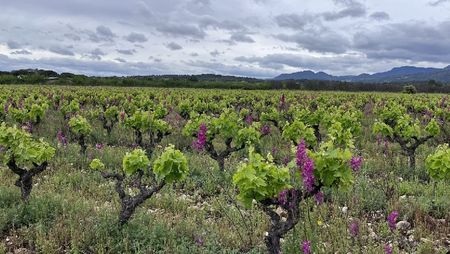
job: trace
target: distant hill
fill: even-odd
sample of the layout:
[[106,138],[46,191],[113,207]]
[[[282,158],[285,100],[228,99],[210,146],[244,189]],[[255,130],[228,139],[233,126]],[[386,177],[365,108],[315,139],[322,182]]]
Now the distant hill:
[[288,74],[282,74],[274,78],[274,80],[324,80],[353,82],[376,83],[414,82],[433,80],[445,83],[450,83],[450,65],[444,68],[429,68],[409,66],[397,67],[385,72],[370,74],[366,74],[342,76],[335,76],[322,72],[305,71]]

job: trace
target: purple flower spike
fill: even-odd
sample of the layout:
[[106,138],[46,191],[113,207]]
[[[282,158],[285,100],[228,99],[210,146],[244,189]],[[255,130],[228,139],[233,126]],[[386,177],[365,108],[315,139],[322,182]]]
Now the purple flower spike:
[[359,222],[357,220],[353,220],[349,227],[349,231],[351,236],[353,237],[357,237],[359,234]]
[[324,193],[321,191],[320,191],[316,194],[315,195],[315,200],[317,204],[318,205],[319,205],[323,204],[324,200]]
[[302,250],[304,254],[309,254],[313,253],[311,251],[311,245],[310,241],[307,241],[307,240],[303,242],[302,246]]
[[279,193],[278,198],[278,203],[281,205],[286,205],[287,203],[287,198],[288,190],[283,190],[283,191]]
[[360,170],[363,160],[362,156],[353,156],[350,161],[350,165],[352,169],[354,172],[358,172]]
[[266,135],[270,134],[271,130],[269,125],[265,125],[263,126],[262,126],[260,130],[261,134],[265,136]]
[[304,140],[302,139],[297,147],[296,159],[297,165],[298,167],[302,168],[305,162],[307,157],[306,152],[306,145]]
[[68,145],[67,144],[67,140],[65,136],[62,131],[63,130],[59,130],[57,133],[57,138],[59,143],[60,143],[64,146]]
[[384,250],[386,254],[391,254],[393,253],[393,249],[391,245],[387,244],[384,246]]
[[245,121],[248,125],[252,125],[252,124],[254,120],[252,115],[250,114],[246,116]]
[[302,170],[303,183],[307,191],[312,192],[314,188],[314,182],[315,180],[313,172],[314,170],[314,162],[310,159],[308,157],[304,165],[303,172]]
[[302,139],[299,144],[297,148],[296,159],[297,165],[302,171],[301,175],[303,179],[303,183],[305,187],[308,192],[312,192],[314,188],[314,184],[315,180],[314,175],[314,164],[313,160],[308,157],[307,152],[305,141]]
[[206,138],[207,128],[205,124],[203,123],[202,123],[199,128],[198,135],[197,133],[197,138],[194,142],[193,140],[192,146],[194,149],[199,151],[203,150],[206,143]]
[[387,218],[388,223],[389,227],[392,231],[396,229],[396,222],[399,215],[398,211],[393,211]]

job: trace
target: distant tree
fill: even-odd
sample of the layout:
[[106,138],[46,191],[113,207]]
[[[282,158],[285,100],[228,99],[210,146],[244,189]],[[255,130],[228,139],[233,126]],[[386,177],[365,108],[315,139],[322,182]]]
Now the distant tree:
[[402,92],[405,93],[409,94],[413,94],[417,93],[417,90],[415,86],[413,85],[405,85],[403,88]]

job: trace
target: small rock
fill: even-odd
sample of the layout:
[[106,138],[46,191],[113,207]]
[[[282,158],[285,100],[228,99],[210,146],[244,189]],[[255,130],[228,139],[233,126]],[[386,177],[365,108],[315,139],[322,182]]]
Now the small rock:
[[407,199],[407,195],[402,195],[402,197],[401,195],[399,199],[402,200],[406,200]]
[[20,248],[15,250],[14,249],[14,254],[26,254],[31,253],[31,251],[25,248]]
[[346,214],[348,210],[348,207],[347,206],[343,206],[345,207],[341,207],[343,208],[341,209],[344,214]]
[[406,221],[399,221],[396,225],[397,229],[402,232],[406,232],[410,227],[410,223]]

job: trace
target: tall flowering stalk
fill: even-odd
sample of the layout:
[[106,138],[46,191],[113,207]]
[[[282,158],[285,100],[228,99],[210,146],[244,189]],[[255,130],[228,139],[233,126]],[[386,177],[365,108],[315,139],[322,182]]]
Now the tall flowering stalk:
[[59,130],[57,133],[57,138],[59,143],[60,143],[64,146],[68,145],[67,144],[67,140],[65,136],[62,131],[63,130]]
[[260,130],[261,134],[265,136],[266,135],[270,134],[271,130],[269,125],[263,125]]
[[278,203],[281,205],[287,205],[288,202],[287,199],[288,190],[283,190],[283,191],[279,193],[278,198]]
[[359,224],[358,220],[354,219],[349,226],[349,231],[351,236],[355,238],[359,235]]
[[302,245],[302,252],[305,254],[310,254],[312,253],[311,248],[311,242],[307,240],[303,242]]
[[9,102],[6,102],[4,106],[4,113],[7,114],[8,114],[9,110]]
[[199,151],[203,150],[206,143],[206,138],[207,128],[205,124],[203,123],[202,123],[199,128],[198,134],[197,135],[197,139],[193,141],[192,146],[194,149]]
[[324,200],[324,193],[321,191],[318,192],[318,193],[314,195],[315,200],[317,204],[318,205],[319,205],[323,204]]
[[393,211],[387,218],[388,225],[389,227],[392,231],[396,229],[396,222],[399,215],[398,211]]
[[252,115],[250,114],[246,116],[245,119],[246,124],[251,125],[252,125],[252,124],[254,120]]
[[360,169],[362,165],[363,159],[363,157],[361,156],[352,156],[351,160],[350,161],[350,166],[354,172],[358,172]]
[[314,163],[312,159],[308,157],[307,152],[305,141],[302,139],[297,148],[296,159],[297,165],[302,171],[301,176],[302,174],[303,182],[304,186],[308,192],[312,192],[314,188],[314,184],[315,180],[314,175]]
[[391,245],[387,244],[384,246],[384,250],[386,254],[391,254],[393,253],[393,249]]

